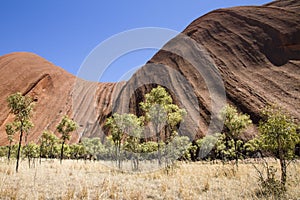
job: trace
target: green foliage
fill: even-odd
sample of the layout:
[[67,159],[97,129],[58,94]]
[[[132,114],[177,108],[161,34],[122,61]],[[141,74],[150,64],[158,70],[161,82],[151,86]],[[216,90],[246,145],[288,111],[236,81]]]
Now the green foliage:
[[104,143],[102,143],[100,138],[94,137],[96,138],[83,138],[81,142],[82,146],[84,147],[85,153],[89,158],[98,159],[106,159],[110,158],[113,154],[113,145],[111,141],[109,140],[108,140]]
[[275,155],[279,156],[277,152],[282,151],[282,155],[284,159],[290,159],[294,158],[295,145],[300,141],[300,137],[297,133],[297,126],[293,119],[290,115],[286,113],[279,107],[270,106],[265,108],[262,112],[266,119],[260,122],[259,126],[259,130],[261,134],[262,147],[266,150],[271,151]]
[[186,136],[179,136],[177,135],[172,138],[171,142],[166,145],[165,146],[165,151],[166,162],[170,162],[172,163],[183,156],[186,152],[188,149],[190,145],[190,139]]
[[78,127],[77,123],[75,122],[67,116],[65,115],[62,119],[60,123],[58,124],[57,129],[57,130],[61,135],[62,144],[61,149],[61,154],[60,159],[61,163],[64,156],[64,145],[66,141],[70,139],[70,133],[76,130]]
[[225,129],[224,128],[224,133],[226,137],[223,141],[226,142],[227,146],[227,152],[222,151],[224,152],[222,153],[235,157],[237,167],[238,165],[238,159],[240,154],[240,150],[243,143],[240,139],[240,137],[242,133],[252,122],[249,115],[245,114],[238,113],[237,109],[231,105],[227,105],[222,109],[221,114],[221,119],[224,123]]
[[158,144],[156,142],[152,141],[147,141],[149,142],[145,142],[141,143],[141,150],[142,148],[141,152],[144,153],[148,153],[155,152],[159,149],[156,148],[158,148]]
[[13,137],[16,131],[12,123],[9,123],[8,125],[7,123],[5,129],[9,143],[10,145],[13,141]]
[[[128,119],[124,122],[128,125],[126,126],[131,128],[128,129],[127,127],[128,132],[127,133],[126,142],[124,146],[125,149],[130,152],[135,153],[140,153],[141,151],[140,139],[141,139],[144,128],[143,126],[144,122],[144,120],[143,118],[139,118],[136,116],[132,114],[129,114],[126,118]],[[126,117],[126,114],[125,115]]]
[[[71,152],[72,154],[71,150],[70,145],[64,144],[66,145],[63,145],[63,159],[70,159],[71,157]],[[62,147],[62,146],[60,146],[60,152]]]
[[[171,97],[165,89],[164,87],[159,86],[155,88],[154,88],[148,93],[145,96],[145,101],[140,103],[140,107],[145,111],[148,112],[154,104],[155,105],[163,105],[161,106],[169,105],[173,103],[173,101]],[[152,116],[147,115],[151,118]]]
[[9,142],[8,150],[7,155],[8,160],[10,161],[11,151],[11,146],[14,139],[14,135],[16,131],[12,123],[8,123],[10,124],[6,124],[5,130],[7,135],[7,138]]
[[124,130],[122,122],[122,116],[116,113],[111,117],[109,117],[106,122],[105,125],[109,127],[111,132],[111,139],[114,143],[115,145],[119,145],[121,142],[123,138],[124,134]]
[[221,118],[224,122],[224,125],[228,130],[225,131],[226,135],[232,139],[236,139],[236,138],[240,137],[241,133],[253,122],[250,120],[250,116],[246,114],[242,114],[238,113],[237,109],[234,107],[230,105],[227,105],[222,109],[221,114]]
[[261,149],[261,145],[262,145],[260,140],[259,138],[256,138],[252,139],[246,142],[243,147],[245,151],[247,156],[250,156]]
[[190,142],[188,146],[186,151],[185,152],[182,156],[182,160],[191,161],[196,161],[198,157],[198,150],[199,148],[197,144],[197,140],[196,142],[192,141],[194,142]]
[[40,140],[40,157],[49,158],[53,158],[55,157],[54,148],[56,144],[57,144],[59,140],[56,135],[52,132],[48,130],[44,130],[42,134]]
[[[185,154],[187,150],[187,145],[185,145],[189,139],[186,137],[181,138],[177,136],[177,129],[178,125],[183,119],[186,113],[184,109],[180,109],[177,105],[173,104],[173,101],[170,95],[165,88],[158,86],[157,88],[153,88],[145,97],[144,101],[140,103],[141,110],[144,111],[145,116],[138,117],[133,114],[122,114],[115,113],[110,117],[107,120],[105,124],[110,130],[111,135],[107,137],[107,140],[112,142],[115,147],[115,155],[119,168],[121,167],[121,156],[128,157],[133,161],[134,170],[138,170],[138,164],[140,159],[152,159],[158,156],[159,162],[160,164],[162,155],[161,150],[163,146],[164,154],[167,163],[173,160],[173,157],[181,157],[177,154]],[[140,139],[146,137],[143,135],[144,129],[144,124],[148,124],[150,128],[154,128],[156,138],[156,142],[151,141],[145,142]],[[123,152],[120,150],[126,150]]]
[[[236,154],[237,156],[235,149],[235,145],[234,147],[235,142],[234,140],[227,137],[226,134],[221,134],[219,133],[218,139],[216,143],[216,151],[217,157],[221,158],[223,162],[225,162],[232,159],[236,158]],[[237,144],[240,144],[240,142],[237,142]]]
[[32,158],[36,158],[39,157],[39,146],[36,144],[32,142],[29,143],[23,147],[22,151],[23,151],[24,156],[25,156],[30,159]]
[[[10,152],[11,150],[10,154],[10,158],[15,158],[17,157],[18,145],[19,144],[13,144],[12,146],[11,144],[10,150],[11,148]],[[0,157],[5,157],[5,156],[7,157],[8,156],[9,146],[0,146]],[[22,151],[22,148],[21,149]]]
[[70,133],[76,130],[78,127],[77,123],[75,122],[67,116],[65,114],[62,119],[60,123],[58,124],[57,129],[58,132],[61,133],[61,139],[64,141],[66,141],[70,139]]
[[32,98],[25,96],[24,96],[19,92],[9,96],[7,99],[8,105],[11,110],[11,113],[15,115],[16,118],[15,119],[16,122],[23,122],[30,119],[30,116],[32,112],[33,106],[33,102]]
[[6,156],[7,154],[7,147],[5,146],[0,146],[0,158]]
[[[199,153],[202,158],[202,155],[208,155],[205,157],[212,157],[216,156],[211,154],[215,153],[215,145],[220,138],[219,138],[220,134],[216,134],[212,135],[208,135],[203,138],[197,140],[196,142],[197,146],[199,149]],[[221,141],[220,139],[219,141]],[[197,156],[199,156],[198,154]]]
[[26,156],[28,158],[29,168],[31,167],[31,160],[38,157],[39,155],[39,146],[36,144],[31,142],[29,143],[24,147],[23,148],[22,150],[25,157]]
[[172,135],[177,132],[177,126],[183,119],[187,112],[183,109],[181,109],[175,104],[173,102],[171,95],[167,92],[165,88],[159,86],[155,88],[145,95],[144,101],[140,103],[140,107],[145,113],[145,121],[149,123],[154,127],[155,131],[156,141],[158,144],[158,158],[159,166],[161,163],[161,151],[160,144],[162,141],[162,133],[164,133],[164,141],[167,143],[171,141]]
[[[138,153],[141,151],[140,146],[140,140],[143,129],[144,118],[142,117],[140,118],[133,114],[123,114],[121,115],[117,113],[114,113],[113,116],[107,119],[106,126],[110,127],[111,133],[111,138],[113,142],[115,145],[116,151],[115,155],[118,163],[119,169],[121,166],[121,146],[122,140],[126,140],[124,147],[127,151],[129,151],[133,153]],[[135,155],[134,159],[138,159],[137,155],[136,157]]]
[[264,149],[269,151],[279,158],[280,162],[281,170],[281,183],[285,186],[286,180],[287,168],[288,164],[287,161],[293,159],[295,155],[295,145],[300,141],[300,136],[297,132],[297,126],[293,118],[280,107],[272,106],[267,106],[262,112],[265,118],[264,120],[260,122],[259,127],[261,144]]
[[142,159],[149,160],[155,159],[157,153],[158,147],[158,146],[157,142],[151,141],[146,142],[140,143],[140,146],[141,150],[140,154],[142,158]]
[[183,120],[183,118],[186,114],[186,113],[185,109],[181,109],[175,104],[173,104],[173,101],[170,95],[166,90],[166,89],[160,86],[159,86],[155,88],[154,88],[148,93],[145,95],[145,99],[144,101],[140,103],[140,107],[145,113],[146,122],[147,121],[151,121],[156,129],[156,134],[158,134],[159,130],[166,124],[167,124],[170,132],[171,133],[176,130],[176,126]]
[[[13,125],[15,126],[14,130],[19,131],[20,131],[20,136],[18,149],[17,154],[16,172],[18,172],[19,163],[21,147],[22,143],[23,136],[23,132],[27,132],[25,133],[28,134],[30,128],[34,127],[33,126],[32,122],[30,120],[31,114],[34,106],[32,98],[25,96],[18,92],[9,96],[7,99],[8,105],[9,108],[11,113],[15,116]],[[27,139],[27,134],[26,137]]]

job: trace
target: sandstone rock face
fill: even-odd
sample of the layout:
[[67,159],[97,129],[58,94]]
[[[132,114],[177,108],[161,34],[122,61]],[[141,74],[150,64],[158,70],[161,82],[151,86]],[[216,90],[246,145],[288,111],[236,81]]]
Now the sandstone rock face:
[[34,126],[29,135],[29,140],[37,141],[43,129],[55,130],[56,126],[64,114],[69,114],[81,126],[72,137],[72,142],[78,141],[80,137],[104,136],[105,129],[103,125],[107,116],[114,112],[132,112],[138,114],[142,114],[138,107],[139,102],[143,100],[143,95],[157,85],[163,85],[171,94],[175,103],[186,109],[188,114],[180,127],[180,133],[190,136],[191,139],[205,135],[218,129],[219,124],[213,123],[215,118],[214,113],[220,109],[225,101],[235,105],[243,112],[250,114],[254,123],[258,123],[260,118],[259,109],[267,103],[275,103],[280,105],[292,114],[298,121],[300,118],[300,2],[296,0],[283,0],[274,2],[261,6],[237,7],[213,11],[195,20],[181,34],[170,41],[143,67],[136,72],[127,83],[93,83],[78,79],[36,55],[29,53],[14,53],[0,57],[0,89],[1,93],[0,104],[0,145],[6,144],[5,124],[12,119],[7,107],[6,98],[9,94],[20,91],[24,94],[33,96],[37,101],[33,118]]
[[[276,1],[263,6],[236,7],[227,9],[220,9],[207,14],[195,20],[183,31],[183,35],[179,35],[168,43],[141,69],[128,82],[124,90],[124,95],[120,94],[118,105],[129,96],[133,96],[129,108],[135,113],[137,105],[144,93],[149,91],[155,83],[166,86],[179,102],[188,112],[186,119],[187,126],[182,128],[181,134],[185,134],[193,138],[205,135],[210,131],[208,127],[212,125],[212,109],[222,102],[222,87],[210,84],[207,78],[212,74],[209,70],[218,72],[222,79],[224,85],[227,101],[238,107],[240,111],[250,114],[253,122],[257,124],[260,119],[260,109],[268,103],[273,103],[282,106],[296,118],[300,120],[300,7],[300,1]],[[185,36],[190,37],[194,42],[189,41]],[[212,61],[204,55],[208,54]],[[214,81],[218,79],[210,77]],[[133,88],[139,88],[136,92]],[[125,104],[120,110],[124,110]],[[212,88],[216,91],[208,90]],[[138,95],[128,95],[134,93]]]
[[[65,71],[42,58],[32,53],[14,53],[0,57],[0,76],[1,84],[0,89],[1,93],[0,104],[1,115],[0,118],[0,146],[7,143],[5,131],[5,124],[11,121],[13,116],[9,112],[7,105],[6,98],[11,94],[19,91],[23,94],[33,97],[35,101],[35,105],[32,119],[34,126],[28,135],[28,141],[33,141],[37,142],[43,130],[47,129],[55,132],[58,124],[64,115],[72,117],[80,126],[78,131],[74,132],[71,138],[71,142],[77,142],[83,133],[87,136],[101,135],[99,126],[103,123],[104,117],[94,117],[97,115],[105,116],[110,113],[110,96],[114,90],[114,84],[110,83],[93,83],[78,79]],[[92,104],[97,106],[92,106],[94,112],[90,112],[90,105],[91,101],[97,102]],[[91,88],[96,89],[91,91]],[[80,82],[80,88],[78,85]]]

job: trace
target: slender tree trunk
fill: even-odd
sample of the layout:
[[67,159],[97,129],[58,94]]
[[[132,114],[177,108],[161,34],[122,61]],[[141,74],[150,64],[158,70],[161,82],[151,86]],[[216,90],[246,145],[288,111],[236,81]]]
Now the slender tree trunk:
[[136,160],[136,170],[139,170],[139,155],[137,155]]
[[237,146],[237,142],[235,139],[234,141],[235,155],[235,162],[237,169],[238,167],[238,153]]
[[[48,155],[46,155],[46,161],[49,156],[50,160],[52,158],[54,158],[53,151],[53,144],[51,144],[50,149],[50,151]],[[47,151],[47,153],[48,153],[48,152]]]
[[287,166],[286,165],[286,161],[284,155],[282,144],[280,139],[278,137],[277,141],[278,145],[279,152],[278,150],[280,163],[281,171],[281,183],[285,188],[286,180],[286,170]]
[[22,141],[23,133],[23,122],[21,122],[20,131],[19,146],[18,145],[17,156],[16,171],[17,173],[18,171],[19,165],[20,153]]
[[62,164],[63,155],[64,151],[64,145],[65,141],[63,141],[62,144],[61,151],[60,160],[60,164]]
[[30,166],[31,162],[31,159],[30,156],[27,157],[28,159],[29,168],[31,168],[31,164]]
[[118,144],[115,144],[115,154],[116,166],[118,166]]
[[286,183],[287,170],[286,161],[284,158],[282,150],[280,150],[279,155],[281,170],[281,182],[284,187]]
[[158,164],[160,167],[162,163],[161,159],[161,155],[160,140],[160,134],[158,128],[158,124],[159,123],[155,124],[156,131],[156,135],[158,147]]
[[8,152],[8,162],[10,162],[11,152],[11,143],[10,141]]
[[121,142],[119,142],[118,145],[118,168],[121,169]]
[[39,156],[40,160],[39,158],[39,162],[41,165],[42,152],[42,148],[43,150],[42,145],[41,143],[40,148],[40,152]]

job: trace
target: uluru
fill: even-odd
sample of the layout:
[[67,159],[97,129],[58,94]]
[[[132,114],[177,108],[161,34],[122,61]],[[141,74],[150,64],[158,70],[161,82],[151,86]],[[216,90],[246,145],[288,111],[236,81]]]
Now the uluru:
[[129,200],[198,199],[300,199],[300,0],[282,0],[186,1],[160,0],[144,1],[134,0],[130,1],[17,1],[2,1],[0,9],[1,32],[0,42],[0,199],[115,199]]
[[[300,4],[299,0],[277,1],[261,6],[244,6],[215,10],[195,20],[179,35],[171,40],[126,82],[116,83],[99,83],[82,80],[70,74],[61,68],[33,53],[21,52],[11,53],[0,57],[0,89],[1,93],[0,102],[0,145],[6,144],[5,124],[13,120],[6,103],[7,96],[18,91],[25,95],[31,95],[36,103],[32,120],[35,125],[28,136],[28,140],[37,142],[44,129],[55,130],[56,126],[64,115],[69,115],[81,126],[72,136],[71,143],[77,142],[83,137],[98,137],[102,138],[107,134],[104,125],[107,117],[111,116],[113,111],[126,107],[130,112],[137,114],[141,112],[138,107],[144,95],[157,85],[165,85],[174,96],[175,102],[186,109],[188,114],[185,121],[187,125],[183,127],[181,134],[187,134],[192,140],[206,135],[211,121],[213,99],[211,97],[205,77],[183,55],[187,55],[192,59],[196,61],[205,54],[209,59],[200,65],[203,69],[211,71],[218,71],[225,89],[226,102],[235,105],[241,112],[249,114],[255,125],[261,120],[260,109],[268,103],[278,104],[287,110],[296,120],[300,121]],[[191,44],[185,39],[188,38],[200,47],[187,46]],[[222,91],[215,90],[216,96],[221,95]]]

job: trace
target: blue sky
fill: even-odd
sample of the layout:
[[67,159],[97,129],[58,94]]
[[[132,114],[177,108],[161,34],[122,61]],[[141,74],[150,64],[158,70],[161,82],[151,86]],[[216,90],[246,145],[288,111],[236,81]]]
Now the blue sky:
[[[270,1],[267,0],[228,0],[224,1],[216,0],[153,0],[149,1],[133,0],[109,0],[91,0],[87,1],[79,0],[29,0],[25,1],[13,0],[2,0],[0,6],[0,21],[1,25],[0,40],[0,55],[18,51],[24,51],[36,53],[58,66],[63,68],[72,74],[76,75],[84,60],[95,47],[112,36],[121,32],[136,28],[149,27],[159,27],[171,29],[180,32],[195,19],[215,9],[243,5],[261,5]],[[154,49],[145,49],[147,50],[135,51],[125,55],[113,62],[100,81],[111,82],[117,81],[127,72],[131,69],[146,63],[154,54],[158,50]]]

